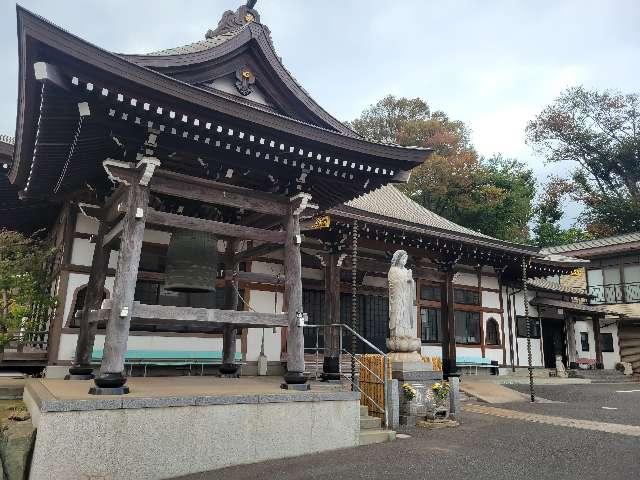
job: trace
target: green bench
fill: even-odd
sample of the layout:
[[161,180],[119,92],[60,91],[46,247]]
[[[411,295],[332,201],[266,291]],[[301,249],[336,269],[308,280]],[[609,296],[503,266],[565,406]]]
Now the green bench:
[[[148,366],[188,366],[190,372],[193,365],[200,365],[202,376],[205,365],[222,365],[222,351],[201,351],[134,349],[126,350],[124,364],[129,366],[131,374],[134,365],[144,366],[144,376],[146,376]],[[102,360],[103,354],[103,349],[94,348],[92,352],[92,362],[98,363]],[[242,355],[240,352],[236,352],[235,359],[237,363],[241,363]]]
[[475,368],[475,374],[478,375],[478,368],[495,368],[497,365],[493,365],[491,359],[487,358],[480,357],[474,356],[465,355],[461,356],[456,356],[456,365],[459,367],[468,367],[471,374],[471,368]]

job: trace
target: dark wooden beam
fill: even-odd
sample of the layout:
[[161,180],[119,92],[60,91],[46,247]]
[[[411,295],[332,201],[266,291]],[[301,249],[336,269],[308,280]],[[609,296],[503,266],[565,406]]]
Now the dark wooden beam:
[[597,368],[603,368],[603,357],[602,346],[600,336],[601,331],[600,324],[600,315],[593,315],[593,326],[594,334],[595,352],[596,358]]
[[237,254],[237,258],[238,262],[250,261],[254,259],[282,249],[284,248],[283,245],[275,244],[262,244],[257,246],[250,248]]
[[454,303],[454,289],[453,282],[454,270],[452,265],[446,265],[446,280],[444,286],[441,290],[441,304],[442,312],[441,316],[442,330],[442,350],[443,372],[446,378],[450,374],[455,374],[457,370],[456,361],[456,353]]
[[[285,215],[289,208],[289,204],[286,198],[237,186],[177,173],[165,170],[156,170],[148,185],[152,192],[183,198],[201,201],[206,203],[229,206],[261,213],[280,216]],[[108,164],[108,170],[113,177],[125,180],[131,176],[131,169],[119,164]]]
[[232,281],[234,280],[240,282],[257,283],[272,284],[283,283],[284,277],[275,275],[255,272],[235,272],[235,276],[233,270],[225,270],[223,273],[223,277],[225,281]]
[[111,250],[104,243],[104,236],[107,228],[105,223],[101,222],[98,228],[89,279],[87,284],[83,309],[81,313],[80,326],[76,350],[76,365],[81,366],[90,366],[91,357],[96,333],[97,325],[89,323],[89,315],[92,310],[99,308],[102,302],[105,282],[107,274],[110,254]]
[[121,207],[123,200],[126,196],[128,185],[120,185],[106,201],[102,208],[101,217],[103,221],[109,224],[113,222],[125,213],[124,209]]
[[[236,328],[245,327],[281,327],[288,326],[286,314],[266,313],[246,311],[167,306],[159,305],[149,305],[133,302],[130,316],[137,322],[148,324],[150,323],[178,325],[182,323],[225,324],[233,324]],[[90,323],[98,323],[107,320],[113,311],[111,307],[90,312]],[[105,307],[110,307],[109,302],[105,302]]]
[[215,221],[162,212],[149,208],[146,212],[146,220],[149,225],[153,225],[172,228],[176,228],[214,233],[222,236],[261,241],[279,244],[283,244],[285,239],[285,233],[277,231],[267,230]]
[[125,219],[123,218],[118,221],[118,223],[114,226],[104,235],[103,242],[104,245],[107,246],[111,245],[115,241],[122,235],[125,224]]

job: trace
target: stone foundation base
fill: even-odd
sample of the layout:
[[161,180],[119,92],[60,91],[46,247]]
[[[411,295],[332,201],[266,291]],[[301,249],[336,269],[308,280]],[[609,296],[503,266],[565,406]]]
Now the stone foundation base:
[[[47,386],[37,381],[29,381],[25,389],[25,399],[37,429],[30,480],[59,479],[76,480],[92,478],[149,480],[179,477],[231,466],[356,446],[359,442],[360,395],[353,392],[318,392],[278,391],[278,378],[261,393],[252,383],[232,392],[212,396],[210,384],[217,381],[228,390],[230,385],[240,385],[249,379],[227,380],[208,377],[201,380],[208,393],[181,394],[169,396],[142,396],[142,385],[136,385],[133,378],[131,388],[139,396],[63,398],[53,396]],[[191,384],[198,379],[186,378],[178,380]],[[171,378],[166,380],[169,389],[177,379]]]

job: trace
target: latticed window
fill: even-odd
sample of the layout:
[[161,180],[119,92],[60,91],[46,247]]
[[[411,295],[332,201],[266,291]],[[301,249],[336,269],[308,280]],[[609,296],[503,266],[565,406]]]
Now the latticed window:
[[441,316],[441,310],[437,308],[421,308],[421,338],[422,342],[442,342]]
[[489,318],[486,323],[485,342],[488,345],[500,345],[499,327],[497,320],[493,318]]
[[476,344],[480,344],[480,313],[472,311],[455,311],[454,315],[455,319],[455,338],[457,343]]
[[458,289],[458,288],[454,290],[454,302],[458,304],[473,305],[480,305],[480,296],[478,291],[465,289]]

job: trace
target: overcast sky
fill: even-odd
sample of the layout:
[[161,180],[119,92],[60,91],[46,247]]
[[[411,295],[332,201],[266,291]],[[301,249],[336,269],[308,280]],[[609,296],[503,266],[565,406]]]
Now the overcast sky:
[[[270,27],[275,45],[285,65],[320,104],[340,120],[350,120],[386,94],[424,98],[434,110],[441,110],[471,126],[473,143],[482,155],[502,154],[529,162],[541,181],[549,171],[524,142],[525,123],[567,87],[580,84],[590,88],[639,91],[640,0],[494,0],[259,0],[256,7],[263,23]],[[109,50],[128,53],[142,53],[201,40],[207,29],[215,27],[224,9],[236,9],[243,0],[100,0],[69,1],[25,0],[19,4],[88,41]],[[1,0],[0,11],[0,133],[14,135],[17,89],[17,51],[15,6],[11,1]]]

